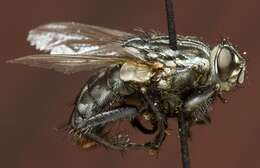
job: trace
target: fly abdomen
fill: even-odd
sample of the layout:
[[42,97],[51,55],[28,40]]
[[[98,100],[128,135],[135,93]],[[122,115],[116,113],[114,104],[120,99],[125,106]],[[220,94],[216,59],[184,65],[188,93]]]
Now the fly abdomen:
[[126,86],[124,82],[120,79],[119,74],[120,67],[118,66],[103,71],[97,75],[93,76],[89,81],[84,87],[81,92],[79,97],[78,98],[75,109],[74,114],[75,117],[72,117],[72,122],[74,126],[80,125],[80,122],[84,119],[88,118],[103,111],[106,107],[111,106],[112,106],[116,99],[119,99],[124,95],[130,94],[131,92]]

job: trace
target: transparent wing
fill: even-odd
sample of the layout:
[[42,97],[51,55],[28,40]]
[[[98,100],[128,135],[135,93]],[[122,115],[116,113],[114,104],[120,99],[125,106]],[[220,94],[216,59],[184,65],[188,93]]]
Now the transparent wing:
[[41,54],[39,55],[32,55],[18,58],[11,60],[8,61],[8,63],[15,63],[27,65],[35,67],[47,68],[48,69],[53,69],[59,72],[62,72],[66,74],[70,74],[81,71],[85,70],[89,70],[89,71],[104,67],[106,67],[113,64],[118,64],[122,63],[126,61],[126,59],[121,57],[104,57],[89,55],[65,55],[63,54],[57,55]]
[[[40,26],[30,31],[27,40],[34,46],[38,49],[42,51],[50,52],[52,54],[85,54],[89,52],[92,52],[101,48],[108,45],[113,46],[111,47],[118,50],[114,50],[113,51],[119,54],[122,52],[122,48],[121,48],[119,43],[120,39],[126,38],[132,34],[116,30],[95,26],[71,22],[62,22],[60,23],[52,23]],[[103,50],[103,52],[105,55],[107,51]]]
[[121,46],[123,40],[128,38],[133,35],[128,33],[101,27],[76,23],[51,23],[39,27],[30,31],[28,37],[28,41],[38,49],[49,53],[51,54],[44,54],[27,56],[8,61],[10,63],[18,63],[38,67],[51,69],[68,74],[69,74],[85,70],[92,70],[113,64],[117,64],[125,62],[129,60],[137,62],[145,63],[145,59],[139,54],[129,52],[129,51]]

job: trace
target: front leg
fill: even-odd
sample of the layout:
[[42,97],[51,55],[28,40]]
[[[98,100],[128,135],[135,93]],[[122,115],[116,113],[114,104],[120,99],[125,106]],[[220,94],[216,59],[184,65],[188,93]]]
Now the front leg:
[[215,97],[216,93],[216,88],[213,87],[209,87],[203,90],[196,91],[185,100],[184,105],[184,111],[187,112],[189,118],[190,116],[191,118],[191,120],[195,122],[201,123],[210,122],[210,118],[208,114],[208,111]]

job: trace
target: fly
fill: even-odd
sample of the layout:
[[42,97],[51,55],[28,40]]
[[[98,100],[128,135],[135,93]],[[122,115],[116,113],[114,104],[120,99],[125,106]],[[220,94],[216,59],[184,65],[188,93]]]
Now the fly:
[[[228,40],[224,40],[212,48],[205,42],[194,36],[177,35],[174,39],[158,33],[148,32],[129,33],[102,27],[77,23],[59,22],[61,23],[52,23],[40,26],[30,31],[27,40],[40,51],[48,52],[48,54],[31,55],[7,61],[11,63],[17,63],[32,66],[51,69],[68,74],[75,73],[81,71],[96,72],[82,89],[75,103],[74,110],[68,123],[68,130],[76,133],[81,146],[87,148],[98,145],[102,145],[108,148],[116,150],[139,149],[158,150],[167,136],[167,123],[169,118],[175,118],[181,113],[190,126],[197,123],[206,123],[210,121],[209,110],[214,100],[224,92],[228,91],[244,83],[246,64],[244,59],[233,45]],[[119,134],[113,136],[105,132],[105,128],[111,123],[120,121],[124,118],[144,134],[156,134],[151,141],[144,143],[135,143],[126,135]],[[143,118],[152,124],[152,128],[145,127],[139,118]],[[130,98],[136,102],[130,104]]]

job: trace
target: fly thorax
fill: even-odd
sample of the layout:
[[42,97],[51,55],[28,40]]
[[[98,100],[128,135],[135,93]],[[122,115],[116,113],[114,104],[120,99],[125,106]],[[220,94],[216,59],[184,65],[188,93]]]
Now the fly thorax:
[[158,72],[156,76],[157,86],[158,88],[164,90],[168,90],[172,88],[172,80],[176,72],[176,64],[172,61],[168,61],[162,69],[162,70]]

